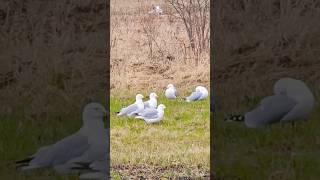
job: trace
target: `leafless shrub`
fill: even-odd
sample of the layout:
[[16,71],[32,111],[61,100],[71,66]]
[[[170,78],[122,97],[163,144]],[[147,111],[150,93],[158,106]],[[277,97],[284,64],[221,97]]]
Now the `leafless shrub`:
[[157,40],[157,37],[159,37],[159,31],[158,33],[159,26],[156,21],[156,18],[152,17],[146,17],[142,19],[141,23],[144,35],[146,36],[147,42],[149,49],[149,58],[154,61],[155,57],[154,51],[157,51],[158,54],[163,57],[164,55],[164,51],[165,51],[160,45]]
[[176,11],[183,22],[185,26],[187,32],[191,47],[196,59],[195,64],[198,65],[200,56],[203,52],[207,52],[209,48],[209,6],[210,8],[209,0],[188,0],[190,1],[182,0],[167,0],[173,7]]
[[[111,31],[111,39],[116,39],[116,43],[112,42],[111,53],[111,77],[110,81],[111,85],[111,94],[122,94],[127,96],[128,91],[133,92],[150,89],[154,90],[163,88],[170,82],[176,84],[180,89],[185,90],[191,85],[192,87],[196,83],[209,84],[209,52],[201,54],[198,67],[190,65],[195,63],[195,57],[190,45],[188,36],[185,30],[184,23],[178,15],[172,5],[165,0],[159,1],[158,4],[163,10],[164,16],[153,16],[147,13],[152,7],[152,2],[148,1],[132,1],[120,0],[118,1],[111,1],[111,29],[115,29]],[[129,8],[133,12],[131,16],[126,15]],[[154,79],[158,79],[157,83],[153,83]]]

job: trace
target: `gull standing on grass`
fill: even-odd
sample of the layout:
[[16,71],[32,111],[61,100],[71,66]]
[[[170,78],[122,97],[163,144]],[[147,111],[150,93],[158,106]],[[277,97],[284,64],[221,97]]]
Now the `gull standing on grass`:
[[173,99],[177,98],[177,91],[173,84],[169,84],[168,86],[167,84],[167,88],[165,92],[165,96],[169,99]]
[[194,92],[192,92],[190,96],[186,97],[186,101],[188,102],[200,100],[205,99],[208,95],[208,91],[205,87],[201,86],[197,86]]
[[130,117],[135,114],[138,113],[142,112],[144,109],[144,104],[142,98],[143,100],[143,95],[139,94],[136,95],[136,99],[135,103],[132,104],[126,107],[121,109],[120,112],[117,113],[117,116],[121,116],[126,115]]
[[152,108],[156,109],[157,107],[157,97],[158,97],[156,93],[152,92],[153,93],[150,93],[149,97],[150,99],[148,101],[144,102],[144,109],[148,108]]
[[104,127],[103,118],[106,114],[106,109],[101,104],[97,103],[90,103],[85,106],[83,113],[82,112],[83,125],[76,133],[69,136],[55,143],[55,144],[42,147],[34,154],[23,160],[16,162],[17,168],[21,168],[23,171],[41,168],[54,168],[58,173],[63,174],[70,172],[72,163],[80,161],[83,162],[91,162],[95,161],[97,157],[100,157],[106,154],[107,141],[107,134]]
[[297,120],[304,119],[312,110],[314,106],[314,97],[312,93],[305,83],[299,80],[291,78],[282,78],[275,83],[274,88],[274,95],[266,97],[262,99],[259,106],[255,109],[242,115],[229,115],[224,121],[240,121],[244,122],[247,127],[252,127],[254,128],[259,127],[263,127],[269,124],[280,122],[292,122]]
[[155,109],[149,108],[148,111],[146,111],[139,116],[138,116],[134,118],[140,119],[144,119],[147,124],[160,122],[163,118],[164,114],[164,109],[166,108],[165,105],[161,104],[160,104],[157,109]]

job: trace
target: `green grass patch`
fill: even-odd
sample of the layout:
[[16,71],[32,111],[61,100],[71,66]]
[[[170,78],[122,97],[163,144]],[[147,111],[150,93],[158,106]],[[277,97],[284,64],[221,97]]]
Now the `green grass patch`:
[[[166,106],[164,118],[160,123],[154,124],[147,124],[142,120],[125,117],[117,117],[115,113],[122,108],[134,102],[135,98],[134,96],[121,98],[115,97],[111,97],[110,105],[111,117],[111,121],[110,125],[111,129],[111,164],[113,167],[121,165],[128,165],[133,167],[133,168],[144,165],[151,167],[162,167],[167,169],[161,173],[161,176],[170,177],[179,174],[182,176],[201,176],[209,172],[210,165],[209,161],[210,147],[210,111],[209,107],[210,103],[209,98],[200,101],[189,103],[182,99],[169,100],[162,96],[158,97],[158,104],[163,104]],[[130,172],[127,174],[121,171],[123,177],[126,175],[131,176]],[[118,170],[113,169],[113,174],[117,174]],[[175,168],[178,166],[184,168]]]

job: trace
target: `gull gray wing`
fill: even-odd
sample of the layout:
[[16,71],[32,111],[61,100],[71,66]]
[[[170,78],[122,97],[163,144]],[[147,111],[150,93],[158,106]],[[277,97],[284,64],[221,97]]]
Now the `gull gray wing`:
[[261,100],[260,105],[255,109],[245,114],[245,122],[247,126],[252,127],[260,127],[277,122],[278,122],[287,114],[292,110],[297,103],[295,100],[285,95],[274,95],[265,98]]
[[137,110],[138,108],[139,107],[135,104],[132,104],[126,107],[121,109],[120,113],[117,115],[124,115],[129,114]]
[[33,158],[27,165],[26,163],[24,167],[21,168],[25,170],[43,167],[49,167],[54,166],[65,163],[71,159],[80,156],[89,148],[88,139],[87,137],[78,133],[77,133],[63,139],[52,145],[41,148],[35,154],[30,157],[34,157]]
[[146,109],[142,112],[140,116],[149,118],[152,117],[156,116],[158,112],[157,109],[152,108],[148,108]]

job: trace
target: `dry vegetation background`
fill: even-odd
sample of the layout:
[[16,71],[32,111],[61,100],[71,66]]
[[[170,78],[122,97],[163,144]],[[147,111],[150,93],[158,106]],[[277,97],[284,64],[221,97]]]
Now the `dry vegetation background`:
[[[170,83],[176,85],[178,89],[186,90],[186,86],[190,92],[190,86],[202,85],[209,87],[210,78],[209,57],[209,47],[205,48],[203,53],[199,55],[195,55],[192,51],[189,41],[187,32],[183,23],[174,9],[167,1],[163,0],[154,1],[138,0],[112,0],[111,3],[111,87],[111,94],[117,94],[130,91],[132,94],[138,91],[148,91],[152,89],[163,89]],[[152,4],[159,5],[163,9],[165,16],[159,17],[147,14],[152,8]]]
[[319,82],[320,78],[320,24],[318,23],[320,18],[320,2],[311,0],[278,0],[262,1],[240,0],[233,0],[231,1],[219,1],[218,5],[221,6],[216,8],[219,20],[214,22],[214,30],[217,34],[215,44],[215,50],[216,54],[211,55],[216,59],[214,62],[214,79],[218,108],[223,111],[224,107],[240,108],[241,104],[247,102],[252,98],[272,93],[272,87],[275,81],[282,77],[289,76],[304,80],[318,97],[320,86]]
[[0,98],[1,104],[0,111],[1,115],[9,115],[17,111],[21,111],[25,114],[27,118],[36,119],[46,119],[51,115],[54,119],[57,113],[59,116],[70,115],[76,107],[79,113],[84,104],[92,100],[104,103],[107,77],[106,40],[106,33],[107,23],[105,2],[101,1],[87,1],[83,0],[79,1],[70,0],[58,1],[29,1],[25,0],[17,1],[12,1],[4,0],[0,2]]

